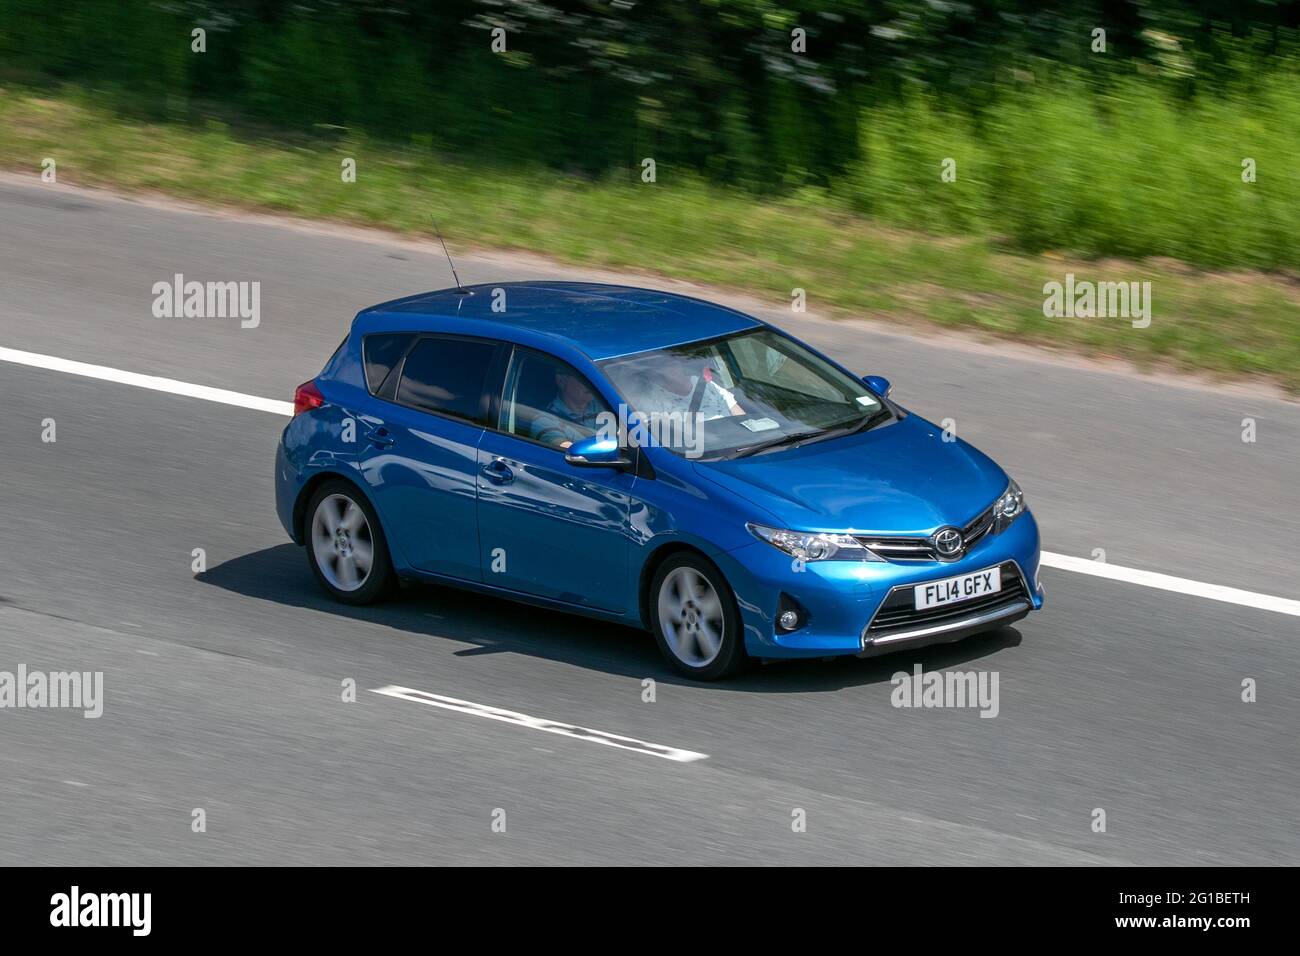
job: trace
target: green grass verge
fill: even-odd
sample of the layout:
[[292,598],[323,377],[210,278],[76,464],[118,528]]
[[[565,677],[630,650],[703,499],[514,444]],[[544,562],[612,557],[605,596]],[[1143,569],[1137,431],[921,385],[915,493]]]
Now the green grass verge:
[[[779,305],[802,287],[811,310],[886,320],[898,326],[937,331],[960,329],[1090,354],[1237,378],[1265,378],[1300,393],[1300,282],[1284,273],[1200,272],[1176,260],[1081,260],[1053,254],[1029,255],[1007,251],[994,237],[942,238],[880,225],[847,212],[838,198],[810,190],[783,201],[762,201],[660,168],[656,184],[566,178],[546,169],[495,168],[462,164],[432,155],[427,148],[333,138],[304,139],[236,130],[224,124],[147,123],[118,116],[87,93],[36,93],[21,87],[0,87],[0,166],[39,175],[43,157],[56,159],[60,181],[160,192],[183,198],[428,235],[431,210],[459,244],[532,251],[577,264],[653,273],[747,291]],[[1150,281],[1153,317],[1149,328],[1135,329],[1127,319],[1050,319],[1043,316],[1043,283],[1063,280],[1068,271],[1083,281]],[[357,182],[342,183],[339,167],[344,156],[357,160]]]

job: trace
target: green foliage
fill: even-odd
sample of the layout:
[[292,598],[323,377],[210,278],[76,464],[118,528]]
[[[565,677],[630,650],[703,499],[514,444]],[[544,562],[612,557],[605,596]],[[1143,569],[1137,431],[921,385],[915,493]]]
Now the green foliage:
[[[646,184],[624,177],[594,180],[555,175],[538,168],[499,168],[433,154],[425,144],[410,148],[351,135],[285,140],[209,121],[199,126],[125,118],[105,107],[103,94],[39,95],[0,86],[0,164],[37,174],[40,157],[58,155],[60,182],[107,183],[121,189],[147,189],[199,200],[384,227],[430,236],[428,213],[436,211],[453,244],[534,250],[568,262],[658,274],[745,290],[775,305],[787,304],[793,287],[808,289],[811,310],[887,319],[897,325],[915,325],[941,336],[948,327],[1077,350],[1236,376],[1264,375],[1300,394],[1300,298],[1290,277],[1238,272],[1204,274],[1173,261],[1095,263],[1072,258],[1011,253],[993,236],[934,237],[846,213],[845,198],[813,185],[765,200],[687,173],[675,173],[671,183]],[[1088,279],[1151,281],[1154,300],[1152,327],[1136,331],[1125,319],[1063,320],[1043,317],[1043,283],[1061,280],[1067,271]],[[356,183],[340,180],[340,158],[357,158]],[[1053,210],[1046,190],[1025,209]],[[979,161],[959,165],[959,177],[978,175]],[[1182,207],[1194,217],[1203,215],[1190,196]],[[1263,226],[1257,232],[1265,251],[1271,238]],[[1026,109],[1025,124],[1034,123],[1039,113]]]
[[[794,197],[934,234],[977,235],[1028,250],[1068,250],[1090,256],[1171,256],[1206,266],[1300,267],[1299,180],[1289,172],[1300,152],[1299,0],[977,0],[944,4],[915,0],[703,0],[615,5],[603,0],[85,0],[0,0],[0,71],[32,85],[53,79],[106,96],[123,116],[274,130],[277,134],[410,144],[466,163],[582,179],[636,182],[642,158],[655,158],[662,187],[679,185],[687,175],[763,197]],[[194,27],[207,30],[207,52],[189,50]],[[492,28],[506,29],[506,53],[491,51]],[[1241,162],[1257,162],[1258,182],[1241,183]],[[1092,30],[1106,29],[1107,51],[1092,52]],[[792,50],[794,29],[806,33],[806,52]],[[956,181],[940,178],[946,159],[955,161]]]

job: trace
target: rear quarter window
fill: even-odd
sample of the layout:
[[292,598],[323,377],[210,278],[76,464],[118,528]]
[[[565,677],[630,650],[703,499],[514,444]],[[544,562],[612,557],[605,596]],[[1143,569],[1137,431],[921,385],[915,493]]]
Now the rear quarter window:
[[367,387],[372,394],[377,394],[415,337],[415,333],[376,333],[365,336],[363,340],[363,355]]

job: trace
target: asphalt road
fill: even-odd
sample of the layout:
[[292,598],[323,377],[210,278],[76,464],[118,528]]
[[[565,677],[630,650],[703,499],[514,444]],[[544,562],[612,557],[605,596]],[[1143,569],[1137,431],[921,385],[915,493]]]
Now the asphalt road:
[[[646,634],[434,587],[409,588],[391,605],[353,611],[325,600],[273,515],[271,464],[281,416],[0,361],[0,671],[104,671],[104,715],[94,720],[71,710],[0,709],[0,863],[614,863],[808,863],[1293,864],[1300,860],[1299,617],[1047,568],[1048,609],[1011,629],[951,646],[875,659],[772,665],[725,684],[695,685],[672,677]],[[954,418],[959,432],[999,459],[1025,488],[1051,551],[1087,557],[1101,547],[1110,563],[1295,598],[1300,530],[1300,407],[1256,391],[1179,385],[1056,359],[795,316],[779,304],[751,307],[860,369],[890,376],[898,399],[930,419]],[[317,371],[362,305],[451,282],[430,245],[186,210],[0,178],[0,345],[283,400]],[[178,273],[199,280],[260,280],[262,324],[242,330],[237,320],[154,318],[151,286]],[[393,684],[709,755],[685,764],[371,693]],[[972,709],[905,710],[891,706],[892,673],[923,669],[997,672],[1001,707],[993,720]],[[463,281],[593,275],[518,255],[458,256]],[[1258,681],[1258,701],[1241,701],[1242,679]],[[1257,442],[1240,440],[1245,417],[1256,419]],[[192,549],[206,550],[207,571],[191,571]],[[1106,833],[1092,832],[1094,808],[1106,810]],[[44,419],[57,422],[57,442],[42,442]],[[644,679],[657,681],[655,702],[642,701]],[[204,809],[206,832],[192,831],[194,809]],[[356,702],[343,701],[343,681],[356,681]]]

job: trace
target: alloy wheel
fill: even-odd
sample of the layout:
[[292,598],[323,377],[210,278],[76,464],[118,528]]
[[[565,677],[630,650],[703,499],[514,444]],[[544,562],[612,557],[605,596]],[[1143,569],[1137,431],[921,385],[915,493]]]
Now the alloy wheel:
[[691,567],[677,567],[663,579],[658,596],[659,622],[668,647],[679,660],[693,668],[702,668],[712,663],[722,649],[725,632],[725,621],[722,603],[717,591],[705,576]]
[[313,517],[311,537],[314,556],[321,573],[332,586],[343,592],[356,591],[366,583],[373,565],[375,545],[371,528],[364,511],[359,504],[343,494],[333,494],[321,499]]

